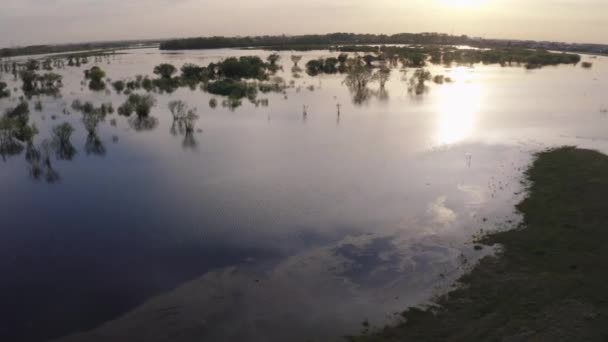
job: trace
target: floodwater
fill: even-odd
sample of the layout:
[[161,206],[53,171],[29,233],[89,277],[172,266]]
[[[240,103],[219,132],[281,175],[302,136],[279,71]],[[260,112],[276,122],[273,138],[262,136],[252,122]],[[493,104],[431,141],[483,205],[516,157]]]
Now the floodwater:
[[[484,66],[447,68],[429,67],[430,72],[452,77],[453,84],[430,84],[427,94],[410,96],[402,73],[396,68],[383,93],[373,84],[371,98],[356,104],[339,74],[294,79],[295,86],[281,93],[259,94],[270,104],[257,107],[245,99],[238,109],[208,106],[213,96],[198,89],[181,88],[172,94],[154,94],[158,102],[150,114],[159,120],[155,129],[137,132],[125,117],[110,114],[98,130],[106,154],[86,154],[86,136],[80,114],[69,108],[73,99],[120,105],[127,96],[91,91],[81,84],[85,66],[54,70],[64,76],[63,98],[40,97],[44,109],[38,113],[30,100],[31,118],[40,131],[36,142],[49,137],[51,126],[68,121],[77,129],[71,141],[78,151],[72,161],[52,160],[60,180],[53,183],[32,179],[23,154],[0,160],[0,341],[325,341],[361,331],[364,321],[377,326],[390,322],[406,307],[423,303],[447,288],[466,268],[491,249],[475,250],[472,238],[478,232],[512,227],[520,221],[513,206],[525,195],[522,174],[535,152],[551,146],[574,145],[608,151],[608,99],[608,60],[584,56],[595,65],[589,70],[576,66],[548,67],[530,72],[521,67]],[[133,78],[138,74],[151,74],[155,65],[165,62],[179,66],[188,62],[204,65],[228,56],[270,54],[266,51],[219,50],[164,53],[153,49],[128,50],[100,64],[111,80]],[[180,99],[197,108],[199,117],[194,138],[172,133],[168,101]],[[290,53],[282,53],[283,79],[292,80]],[[309,59],[333,54],[326,51],[305,52],[301,67]],[[0,111],[18,104],[14,98],[0,100]],[[13,87],[19,86],[8,73],[1,77]]]

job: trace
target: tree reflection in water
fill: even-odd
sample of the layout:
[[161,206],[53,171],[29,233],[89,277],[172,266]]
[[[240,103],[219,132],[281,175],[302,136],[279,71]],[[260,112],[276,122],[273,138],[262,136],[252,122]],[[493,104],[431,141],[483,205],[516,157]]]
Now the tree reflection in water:
[[53,168],[51,160],[52,143],[45,139],[41,143],[37,148],[32,143],[28,144],[26,151],[25,158],[29,166],[28,168],[30,176],[35,180],[39,180],[44,178],[47,183],[54,183],[60,180],[60,174]]
[[152,116],[147,115],[145,116],[138,116],[140,115],[129,118],[128,122],[130,127],[136,131],[140,132],[143,131],[151,131],[155,129],[158,125],[158,119]]
[[104,144],[96,133],[93,133],[88,135],[86,140],[85,147],[85,151],[87,155],[91,155],[104,156],[106,152]]

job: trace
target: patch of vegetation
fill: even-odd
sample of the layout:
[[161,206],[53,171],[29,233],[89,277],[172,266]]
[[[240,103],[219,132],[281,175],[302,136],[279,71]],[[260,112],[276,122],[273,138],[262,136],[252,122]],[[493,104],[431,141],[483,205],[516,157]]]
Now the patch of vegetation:
[[224,79],[209,83],[207,87],[207,91],[212,94],[218,95],[227,96],[234,99],[240,99],[246,97],[251,98],[255,98],[257,94],[257,88],[255,83],[251,83],[229,79]]
[[9,155],[15,155],[21,153],[24,147],[23,145],[30,143],[38,132],[37,128],[33,125],[29,125],[29,107],[27,102],[22,102],[12,109],[8,109],[0,119],[0,155],[4,156]]
[[103,79],[107,74],[98,66],[94,66],[90,69],[84,71],[85,77],[86,79],[90,80],[89,89],[96,91],[100,91],[105,89],[106,85]]
[[10,97],[11,93],[9,88],[8,90],[8,86],[7,83],[0,81],[0,98]]
[[421,95],[425,93],[428,89],[425,82],[432,80],[432,76],[430,72],[424,69],[417,69],[414,73],[414,75],[410,78],[409,82],[408,91],[410,94]]
[[159,65],[154,68],[153,72],[161,77],[161,78],[166,79],[170,79],[174,73],[175,74],[177,72],[177,68],[171,64],[164,63]]
[[337,58],[333,57],[330,57],[325,59],[321,58],[307,62],[306,67],[307,74],[311,76],[315,76],[321,73],[333,74],[338,72],[338,68],[337,66],[339,62]]
[[40,95],[57,96],[59,93],[62,86],[62,76],[54,73],[46,73],[42,75],[37,74],[34,70],[25,70],[20,72],[20,76],[22,81],[22,89],[25,95],[29,98]]
[[260,57],[254,56],[243,56],[238,58],[232,57],[226,59],[216,64],[212,63],[208,66],[208,70],[214,70],[216,73],[211,76],[216,76],[222,78],[228,78],[237,80],[244,79],[255,79],[262,80],[267,79],[268,75],[269,64],[265,63]]
[[126,84],[124,81],[120,80],[112,82],[112,86],[116,92],[117,94],[121,94],[124,90],[126,86]]
[[586,62],[582,62],[581,66],[584,68],[588,69],[592,68],[593,64],[593,63],[585,61]]
[[209,69],[206,67],[201,67],[194,64],[189,63],[185,64],[181,68],[181,77],[183,81],[187,84],[206,82],[209,80],[210,76]]
[[479,241],[486,244],[500,244],[503,248],[499,255],[485,258],[471,272],[460,279],[462,286],[441,297],[433,308],[411,308],[403,313],[403,322],[394,326],[388,326],[360,336],[350,337],[350,341],[362,342],[403,341],[604,341],[608,335],[608,295],[605,286],[607,280],[608,256],[605,252],[608,241],[608,156],[594,151],[565,147],[540,153],[526,174],[531,184],[528,197],[516,206],[524,216],[524,222],[519,229],[490,234]]
[[125,102],[118,108],[118,112],[120,115],[129,116],[135,112],[138,117],[145,117],[149,115],[152,107],[156,104],[156,100],[153,96],[149,95],[131,94]]

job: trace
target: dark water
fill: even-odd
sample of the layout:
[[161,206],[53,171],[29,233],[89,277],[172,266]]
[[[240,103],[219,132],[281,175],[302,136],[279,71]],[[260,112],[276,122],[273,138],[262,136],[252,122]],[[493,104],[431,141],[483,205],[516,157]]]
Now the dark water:
[[[5,158],[0,164],[0,341],[42,341],[73,335],[60,341],[276,341],[336,337],[359,330],[364,319],[380,325],[409,305],[420,303],[447,285],[465,269],[468,263],[488,251],[476,252],[468,241],[482,229],[495,229],[517,218],[512,207],[521,197],[520,173],[535,150],[564,143],[607,150],[605,99],[607,63],[595,58],[592,71],[571,65],[528,72],[522,69],[479,66],[472,68],[432,68],[432,72],[450,75],[456,83],[448,85],[432,85],[429,93],[419,98],[410,96],[398,70],[394,70],[385,94],[356,105],[339,75],[299,78],[286,94],[267,94],[268,108],[245,102],[235,110],[208,107],[210,95],[199,90],[180,89],[172,95],[155,95],[158,103],[152,112],[159,125],[151,131],[136,132],[125,117],[109,116],[98,132],[106,152],[102,156],[86,153],[86,135],[78,113],[62,114],[74,99],[121,104],[126,96],[92,92],[81,86],[82,67],[58,71],[64,75],[63,99],[41,98],[44,109],[30,114],[40,131],[37,141],[48,137],[51,126],[68,120],[78,129],[72,140],[78,152],[72,161],[54,160],[53,165],[61,180],[52,184],[32,179],[23,155]],[[164,55],[154,50],[135,50],[101,65],[113,80],[149,73],[160,62],[206,64],[221,57],[242,54],[269,54],[262,51],[223,50]],[[198,109],[199,118],[193,143],[171,133],[171,117],[166,103],[179,98]],[[282,77],[290,81],[289,53],[284,53]],[[0,100],[0,111],[17,104],[14,98]],[[331,53],[310,52],[305,59]],[[308,106],[307,118],[302,117],[302,106]],[[340,119],[336,114],[336,104],[342,105]],[[2,75],[13,87],[12,76]]]

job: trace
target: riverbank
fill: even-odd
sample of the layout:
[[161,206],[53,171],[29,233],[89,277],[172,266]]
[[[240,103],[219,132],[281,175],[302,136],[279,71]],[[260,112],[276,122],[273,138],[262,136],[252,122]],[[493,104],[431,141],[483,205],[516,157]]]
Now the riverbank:
[[461,286],[439,299],[435,308],[412,308],[403,313],[404,320],[398,325],[371,331],[348,339],[355,342],[389,341],[604,341],[608,336],[608,292],[605,287],[608,279],[608,207],[608,156],[594,151],[565,147],[540,153],[526,174],[530,184],[528,197],[516,207],[524,216],[524,221],[519,229],[488,235],[480,242],[487,245],[500,244],[504,249],[498,256],[484,258],[472,272],[461,279]]

